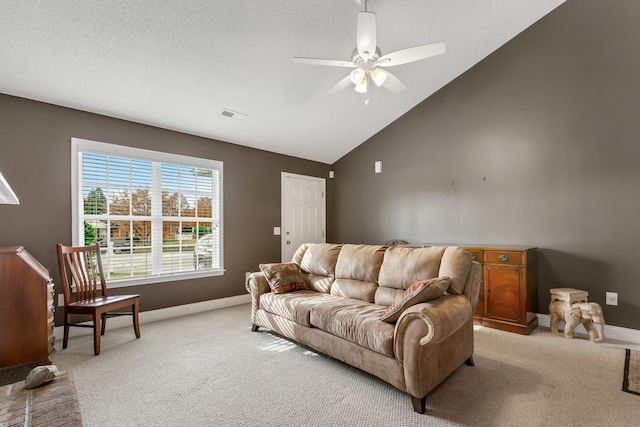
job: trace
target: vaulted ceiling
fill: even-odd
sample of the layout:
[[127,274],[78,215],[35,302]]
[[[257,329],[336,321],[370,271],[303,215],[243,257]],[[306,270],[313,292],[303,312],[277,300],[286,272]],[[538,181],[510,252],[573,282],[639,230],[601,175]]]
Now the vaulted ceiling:
[[[141,0],[68,0],[46,1],[17,0],[0,2],[0,92],[265,150],[332,164],[565,1],[555,0],[370,0],[367,9],[377,14],[378,44],[383,54],[418,45],[445,40],[446,54],[390,69],[408,88],[399,94],[373,86],[367,96],[353,91],[351,87],[328,97],[325,93],[349,73],[350,69],[296,64],[290,59],[295,56],[348,60],[355,46],[357,13],[364,8],[359,0],[269,0],[171,0],[156,2]],[[243,121],[221,115],[224,108],[247,115]]]

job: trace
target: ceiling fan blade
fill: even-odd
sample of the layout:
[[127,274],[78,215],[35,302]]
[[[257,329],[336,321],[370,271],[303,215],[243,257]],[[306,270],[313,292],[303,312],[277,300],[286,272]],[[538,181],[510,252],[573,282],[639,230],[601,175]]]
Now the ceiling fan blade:
[[344,89],[352,83],[350,77],[350,75],[347,75],[344,79],[340,80],[336,85],[325,94],[325,96],[331,95],[340,91]]
[[358,15],[356,44],[358,53],[362,56],[364,60],[368,60],[375,52],[377,43],[376,37],[376,17],[375,13],[369,12],[359,12]]
[[389,72],[385,70],[384,72],[387,74],[386,78],[382,86],[392,91],[392,92],[399,93],[406,89],[406,87],[399,79]]
[[397,51],[385,55],[378,59],[375,63],[376,66],[384,67],[388,67],[400,65],[424,59],[444,53],[446,49],[444,42],[431,43],[433,44],[422,45]]
[[349,61],[333,60],[327,59],[313,58],[297,57],[292,58],[293,62],[297,63],[301,63],[314,65],[318,65],[340,67],[354,68],[357,66],[353,62]]

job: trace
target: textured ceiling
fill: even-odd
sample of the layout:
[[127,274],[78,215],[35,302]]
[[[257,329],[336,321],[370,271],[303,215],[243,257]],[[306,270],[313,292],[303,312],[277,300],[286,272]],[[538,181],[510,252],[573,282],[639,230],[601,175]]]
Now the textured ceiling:
[[[448,51],[443,55],[390,69],[408,88],[398,95],[377,86],[370,89],[368,106],[363,104],[367,97],[348,89],[327,97],[323,95],[351,70],[292,63],[292,56],[349,59],[355,44],[357,13],[363,8],[357,0],[290,1],[206,0],[59,0],[55,1],[3,0],[0,4],[0,92],[312,160],[332,164],[565,1],[561,0],[370,0],[368,10],[377,13],[378,45],[383,53],[444,40]],[[245,120],[232,119],[221,115],[223,107],[249,115]]]

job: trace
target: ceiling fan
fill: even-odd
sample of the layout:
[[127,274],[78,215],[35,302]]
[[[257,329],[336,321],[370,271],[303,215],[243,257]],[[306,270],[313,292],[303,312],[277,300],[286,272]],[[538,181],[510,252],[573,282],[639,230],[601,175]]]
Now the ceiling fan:
[[369,83],[371,80],[378,87],[382,86],[396,93],[403,91],[406,87],[401,81],[388,71],[381,69],[417,61],[445,53],[445,42],[440,42],[422,45],[397,51],[382,56],[380,49],[377,45],[376,30],[376,14],[367,10],[367,0],[363,0],[358,2],[364,3],[364,10],[358,13],[356,45],[350,61],[300,57],[294,57],[293,61],[299,63],[339,67],[353,68],[350,74],[341,80],[332,88],[328,91],[326,95],[334,94],[352,84],[354,85],[354,90],[359,93],[368,93]]

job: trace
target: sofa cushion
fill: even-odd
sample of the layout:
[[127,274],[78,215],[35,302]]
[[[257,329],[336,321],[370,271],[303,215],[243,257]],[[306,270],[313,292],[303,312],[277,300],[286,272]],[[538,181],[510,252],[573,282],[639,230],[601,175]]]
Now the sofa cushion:
[[311,316],[310,320],[312,325],[322,330],[376,352],[393,357],[393,347],[394,325],[379,321],[380,314],[386,307],[351,299],[342,299],[325,302],[316,305],[311,308]]
[[315,291],[325,293],[329,293],[335,279],[331,277],[323,276],[319,276],[314,274],[308,273],[303,273],[308,285],[308,288]]
[[362,301],[372,303],[374,299],[378,285],[374,283],[357,280],[347,279],[335,279],[335,281],[331,287],[330,292],[333,295],[342,296],[340,297],[357,299]]
[[300,272],[299,267],[296,263],[273,263],[269,264],[259,264],[260,269],[266,278],[273,293],[277,294],[299,290],[307,289],[307,284],[304,278]]
[[450,278],[445,276],[428,280],[417,282],[412,285],[404,291],[399,299],[387,307],[380,315],[380,320],[390,323],[394,323],[406,309],[416,304],[429,301],[441,297],[450,285]]
[[292,257],[291,262],[295,262],[296,264],[301,265],[304,254],[309,247],[313,243],[302,243],[294,253]]
[[467,251],[461,248],[451,246],[453,247],[447,247],[442,257],[442,261],[440,265],[438,276],[447,276],[451,278],[451,283],[448,290],[449,293],[459,295],[463,294],[464,287],[471,268],[472,262],[471,254]]
[[271,313],[275,314],[301,325],[311,327],[310,318],[310,311],[313,306],[317,304],[329,301],[342,300],[343,298],[309,290],[290,292],[281,294],[265,293],[260,296],[260,308]]
[[[336,264],[342,245],[336,244],[320,243],[318,244],[309,244],[303,254],[300,263],[301,271],[319,276],[323,276],[335,278]],[[300,254],[296,253],[294,256],[294,260],[299,258]]]
[[376,291],[374,297],[374,303],[380,305],[387,306],[399,299],[404,291],[403,289],[398,289],[386,287],[379,286]]
[[402,247],[391,247],[386,250],[380,272],[378,282],[379,286],[401,289],[406,289],[413,284],[419,281],[434,278],[440,276],[439,271],[442,257],[445,252],[445,247],[412,248]]
[[336,273],[335,277],[338,279],[350,279],[378,284],[378,276],[386,248],[384,246],[368,245],[359,245],[345,244],[340,251],[336,265]]

